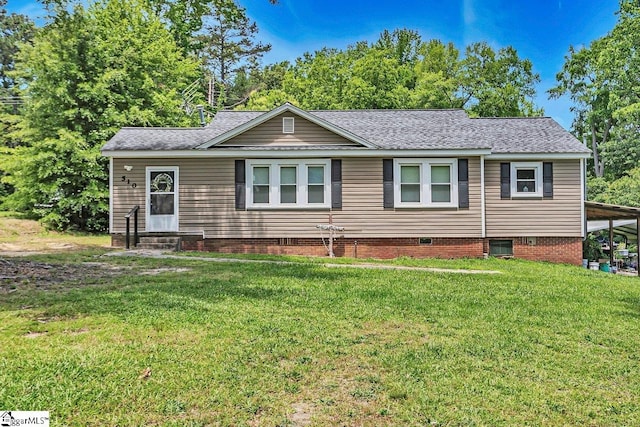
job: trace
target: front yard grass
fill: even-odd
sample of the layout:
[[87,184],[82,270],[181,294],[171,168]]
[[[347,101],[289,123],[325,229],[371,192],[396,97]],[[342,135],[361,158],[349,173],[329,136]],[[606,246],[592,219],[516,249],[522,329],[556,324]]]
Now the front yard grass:
[[42,225],[35,221],[25,218],[20,213],[0,211],[0,253],[23,253],[71,251],[90,248],[106,248],[110,246],[110,236],[106,234],[99,235],[84,233],[61,233],[45,229]]
[[2,294],[0,301],[0,410],[50,410],[53,425],[306,425],[554,425],[640,425],[640,280],[567,266],[512,260],[433,261],[401,260],[396,263],[427,267],[482,268],[503,272],[477,275],[326,267],[305,261],[295,264],[218,263],[195,260],[96,257],[94,253],[38,255],[29,259],[53,265],[92,261],[84,269],[103,269],[120,273],[43,287],[26,280]]

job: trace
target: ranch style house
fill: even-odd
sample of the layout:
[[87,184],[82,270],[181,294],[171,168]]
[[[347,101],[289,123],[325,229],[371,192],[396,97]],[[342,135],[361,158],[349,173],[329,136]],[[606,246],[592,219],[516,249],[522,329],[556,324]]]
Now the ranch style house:
[[197,128],[122,128],[101,150],[110,160],[110,230],[113,246],[125,246],[128,213],[136,212],[139,239],[171,238],[177,249],[241,253],[327,255],[327,243],[333,224],[333,251],[336,256],[390,258],[402,256],[451,258],[456,257],[508,256],[581,265],[582,242],[585,232],[585,162],[591,151],[550,118],[471,118],[462,110],[344,110],[306,111],[288,103],[269,111],[219,111],[209,125]]

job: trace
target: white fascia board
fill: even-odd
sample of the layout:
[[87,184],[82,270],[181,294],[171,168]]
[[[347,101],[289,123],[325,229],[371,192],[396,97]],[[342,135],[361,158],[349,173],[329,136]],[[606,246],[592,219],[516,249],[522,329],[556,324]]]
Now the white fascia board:
[[220,135],[205,143],[198,146],[197,149],[206,149],[221,143],[241,134],[281,114],[285,112],[291,112],[336,134],[361,145],[368,148],[376,148],[377,146],[366,140],[358,136],[336,126],[325,120],[303,110],[289,103],[286,103],[247,122]]
[[488,160],[514,160],[518,161],[523,160],[544,160],[548,159],[551,160],[558,159],[556,160],[569,159],[587,159],[591,157],[591,153],[520,153],[516,154],[502,153],[497,154],[490,154],[485,158]]
[[390,158],[431,157],[453,157],[478,156],[490,154],[490,150],[486,149],[458,150],[375,150],[357,149],[351,150],[347,149],[339,150],[268,150],[212,150],[145,151],[141,150],[119,151],[102,151],[103,156],[115,158],[168,158],[172,159],[179,158],[324,158],[328,157],[341,158],[375,158],[386,157]]

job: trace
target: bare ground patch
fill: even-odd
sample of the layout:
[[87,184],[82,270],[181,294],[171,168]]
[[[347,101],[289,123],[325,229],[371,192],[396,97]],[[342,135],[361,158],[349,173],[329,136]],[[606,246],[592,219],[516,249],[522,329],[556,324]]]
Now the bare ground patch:
[[290,417],[290,420],[294,426],[298,427],[306,426],[311,424],[311,416],[312,406],[306,403],[302,402],[298,402],[291,405],[294,412]]
[[129,269],[100,263],[68,264],[52,264],[16,258],[0,259],[0,293],[6,293],[13,292],[21,288],[30,288],[47,289],[62,284],[90,285],[102,282],[104,279],[124,274]]
[[189,268],[157,268],[155,269],[145,270],[138,273],[138,274],[143,275],[157,275],[165,273],[181,273],[186,272],[192,270]]
[[14,292],[20,289],[60,289],[60,285],[67,287],[80,287],[102,283],[107,279],[127,274],[146,275],[158,275],[166,273],[182,273],[192,270],[188,268],[164,268],[146,269],[133,272],[132,267],[115,265],[97,262],[88,262],[77,264],[52,264],[16,258],[0,259],[0,294]]

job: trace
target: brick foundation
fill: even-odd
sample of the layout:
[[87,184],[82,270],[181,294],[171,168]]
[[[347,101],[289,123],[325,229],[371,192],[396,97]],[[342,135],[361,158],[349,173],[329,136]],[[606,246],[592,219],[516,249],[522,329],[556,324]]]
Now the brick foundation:
[[[430,243],[420,243],[419,238],[337,238],[334,242],[334,252],[336,256],[388,259],[403,256],[419,258],[482,258],[484,253],[489,253],[489,242],[493,238],[432,238]],[[327,251],[320,238],[281,238],[227,239],[203,239],[199,236],[182,236],[181,250],[196,251],[206,251],[224,253],[248,253],[315,256],[327,256]],[[524,237],[500,237],[495,240],[511,240],[513,244],[513,257],[537,261],[545,261],[582,265],[582,239],[578,237],[535,237],[535,243]],[[124,247],[124,235],[112,235],[112,246]],[[324,241],[328,246],[328,238]]]
[[114,247],[120,247],[124,248],[125,246],[125,235],[123,234],[111,234],[111,246]]
[[[513,240],[513,257],[537,261],[545,261],[578,265],[582,265],[582,238],[578,237],[535,237],[535,244],[530,243],[528,237],[516,237],[502,238],[502,237],[495,240]],[[494,239],[485,239],[484,252],[489,253],[489,241]]]
[[[483,239],[451,238],[433,238],[431,244],[420,244],[418,238],[365,238],[359,239],[339,238],[334,241],[334,255],[339,256],[386,259],[407,256],[421,258],[435,257],[446,258],[473,257],[482,257]],[[291,238],[289,239],[227,239],[183,240],[182,245],[183,250],[211,251],[225,253],[253,253],[276,254],[289,254],[319,256],[327,256],[327,251],[321,239],[313,238]],[[328,245],[327,238],[324,243]]]

